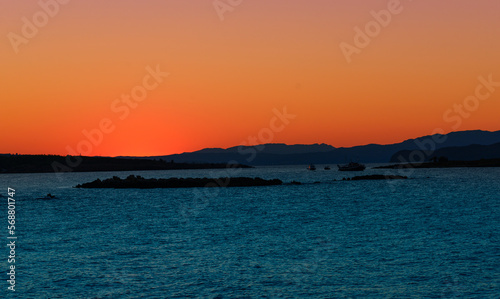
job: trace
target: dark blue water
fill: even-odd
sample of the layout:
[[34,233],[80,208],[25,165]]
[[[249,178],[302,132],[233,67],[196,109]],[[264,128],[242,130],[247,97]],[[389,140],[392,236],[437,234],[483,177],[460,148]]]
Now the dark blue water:
[[[286,182],[295,180],[312,184],[243,188],[123,190],[71,188],[76,184],[116,175],[123,178],[133,173],[148,177],[216,177],[225,175],[223,170],[88,173],[1,175],[1,194],[6,195],[7,187],[15,188],[17,200],[16,297],[23,298],[223,298],[290,297],[334,298],[338,297],[403,298],[500,298],[500,168],[422,169],[404,173],[412,179],[399,181],[332,181],[352,174],[335,171],[308,171],[303,167],[272,167],[243,170],[239,176],[279,178]],[[59,198],[51,200],[35,199],[48,193],[54,194]],[[2,259],[3,272],[7,271],[7,248]],[[368,169],[362,174],[385,173],[389,171]],[[2,288],[8,293],[5,274]]]

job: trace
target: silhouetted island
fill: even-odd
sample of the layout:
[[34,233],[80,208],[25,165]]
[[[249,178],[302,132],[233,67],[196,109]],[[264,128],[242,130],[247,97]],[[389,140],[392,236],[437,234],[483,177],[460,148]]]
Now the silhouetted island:
[[109,171],[128,171],[151,170],[170,170],[193,169],[211,169],[234,168],[252,168],[250,166],[239,164],[211,163],[177,163],[172,160],[167,162],[161,159],[147,159],[123,158],[101,157],[73,156],[43,155],[0,155],[0,173],[37,173],[60,172],[86,172]]
[[374,169],[392,169],[415,168],[444,168],[467,167],[500,167],[500,159],[485,159],[470,161],[449,161],[446,159],[441,159],[431,162],[417,163],[413,163],[397,164],[382,166],[374,167]]
[[242,187],[263,186],[280,185],[284,182],[278,179],[267,180],[260,178],[237,177],[231,178],[226,177],[222,178],[179,178],[157,179],[153,178],[147,179],[140,176],[129,175],[126,179],[122,179],[116,176],[102,181],[98,179],[92,182],[77,185],[75,188],[136,188],[140,189],[161,188],[183,188],[206,187]]

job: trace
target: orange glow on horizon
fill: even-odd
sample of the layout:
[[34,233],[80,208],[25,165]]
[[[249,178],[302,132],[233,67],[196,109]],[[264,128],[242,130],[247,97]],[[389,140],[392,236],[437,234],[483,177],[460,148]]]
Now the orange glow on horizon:
[[[438,128],[445,132],[468,130],[499,130],[500,88],[493,84],[493,90],[483,87],[481,92],[490,94],[457,119],[456,105],[472,106],[465,99],[474,95],[481,82],[478,78],[492,76],[494,82],[500,82],[500,3],[494,0],[440,2],[426,0],[400,3],[402,11],[391,16],[391,21],[347,62],[339,45],[344,42],[355,46],[355,27],[363,28],[374,19],[370,11],[386,10],[391,0],[345,2],[341,1],[245,1],[225,14],[222,22],[211,1],[152,0],[145,3],[130,0],[110,2],[92,0],[63,3],[33,37],[23,37],[24,17],[31,21],[34,14],[43,10],[38,3],[11,2],[0,14],[4,20],[1,73],[0,153],[41,154],[68,154],[68,147],[76,152],[93,156],[149,156],[188,152],[211,147],[225,148],[246,143],[254,136],[260,141],[293,144],[326,143],[336,147],[347,147],[372,143],[387,144],[431,134]],[[282,110],[297,116],[268,139],[258,139],[259,132],[269,127],[276,110]],[[153,76],[147,68],[157,68],[170,74],[164,77]],[[12,45],[11,32],[26,39],[16,47]],[[109,120],[110,132],[105,133],[99,128],[103,119]],[[134,100],[132,93],[141,93],[143,87],[148,95],[139,101]],[[84,134],[83,130],[97,134],[93,140]]]

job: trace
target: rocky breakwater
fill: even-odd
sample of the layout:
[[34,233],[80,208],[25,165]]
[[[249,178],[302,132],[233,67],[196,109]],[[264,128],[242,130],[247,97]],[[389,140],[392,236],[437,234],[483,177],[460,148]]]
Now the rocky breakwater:
[[129,175],[125,180],[115,176],[111,178],[103,180],[98,179],[88,183],[79,184],[74,188],[136,188],[140,189],[161,188],[184,188],[207,187],[242,187],[265,186],[280,185],[284,183],[278,179],[267,180],[260,178],[237,177],[231,178],[227,177],[219,178],[181,178],[155,179],[157,178],[146,179],[140,176]]

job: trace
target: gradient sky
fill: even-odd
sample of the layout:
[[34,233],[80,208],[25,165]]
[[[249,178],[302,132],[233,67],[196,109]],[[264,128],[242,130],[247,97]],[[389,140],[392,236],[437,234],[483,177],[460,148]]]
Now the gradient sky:
[[[402,11],[391,19],[360,53],[352,55],[352,63],[347,62],[340,48],[342,41],[354,45],[355,26],[362,28],[373,19],[370,12],[388,8],[388,0],[329,1],[281,0],[244,0],[220,19],[212,0],[170,0],[122,1],[74,0],[62,5],[38,32],[14,51],[9,34],[22,36],[23,16],[30,20],[42,11],[37,1],[0,0],[1,33],[0,56],[1,103],[0,114],[0,153],[47,154],[66,154],[87,139],[81,131],[97,129],[102,119],[110,119],[115,127],[113,132],[103,135],[102,142],[92,146],[90,155],[163,155],[214,147],[228,147],[241,144],[265,129],[274,116],[273,109],[284,109],[297,116],[280,132],[276,132],[271,141],[292,144],[327,143],[337,147],[374,143],[386,144],[433,133],[438,127],[444,132],[475,129],[500,130],[500,87],[458,123],[455,111],[443,118],[444,113],[475,93],[479,75],[500,82],[500,0],[455,1],[401,0]],[[122,120],[111,108],[112,102],[142,82],[147,66],[156,67],[171,74]]]

